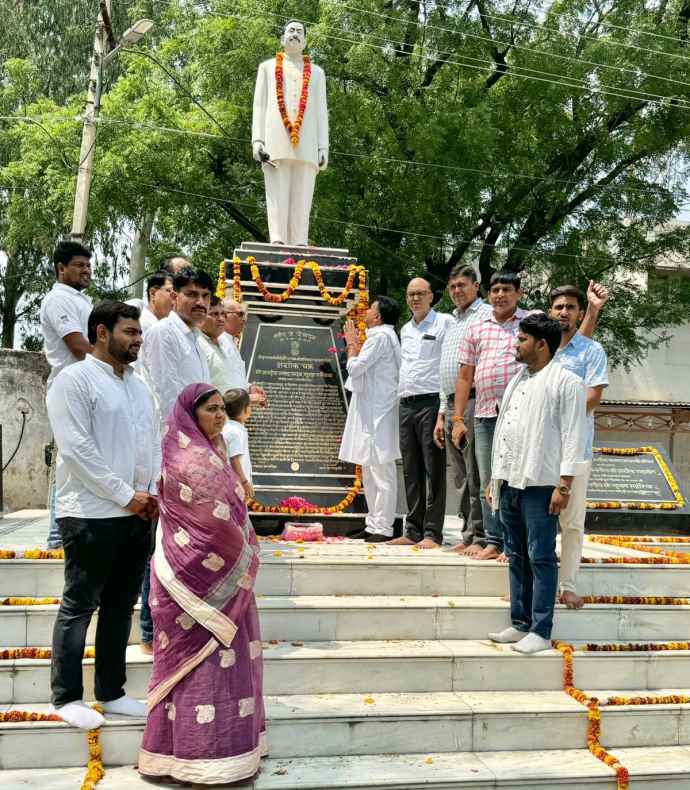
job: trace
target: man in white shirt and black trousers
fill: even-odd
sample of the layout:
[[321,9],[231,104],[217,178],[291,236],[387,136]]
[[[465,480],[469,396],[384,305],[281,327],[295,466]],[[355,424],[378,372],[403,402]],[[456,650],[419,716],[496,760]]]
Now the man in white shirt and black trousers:
[[451,318],[432,309],[433,295],[429,282],[422,278],[413,278],[408,285],[406,293],[407,303],[412,313],[412,319],[404,325],[401,331],[401,362],[399,384],[400,406],[400,441],[408,510],[404,535],[389,542],[394,545],[416,545],[422,549],[432,549],[441,546],[446,496],[446,448],[437,446],[434,440],[434,431],[440,404],[440,360],[444,337]]
[[561,342],[561,324],[537,312],[520,320],[516,344],[516,360],[526,365],[510,380],[502,399],[492,449],[491,483],[486,495],[494,511],[498,510],[505,537],[505,548],[509,563],[511,626],[498,633],[490,633],[488,638],[497,643],[513,643],[513,650],[527,655],[549,649],[558,581],[558,569],[555,549],[559,514],[568,507],[574,477],[581,473],[588,431],[585,390],[582,379],[552,360]]
[[161,462],[160,437],[156,409],[150,390],[130,365],[137,359],[142,340],[138,308],[119,302],[105,301],[95,307],[88,321],[88,337],[94,351],[83,360],[66,368],[56,378],[47,396],[48,414],[59,451],[57,470],[57,517],[65,553],[65,586],[54,628],[51,679],[53,709],[67,724],[89,730],[103,725],[104,717],[83,702],[82,662],[87,630],[95,609],[99,610],[95,647],[95,694],[107,713],[145,717],[147,706],[125,695],[126,652],[133,611],[140,589],[151,540],[151,521],[157,514],[157,484]]

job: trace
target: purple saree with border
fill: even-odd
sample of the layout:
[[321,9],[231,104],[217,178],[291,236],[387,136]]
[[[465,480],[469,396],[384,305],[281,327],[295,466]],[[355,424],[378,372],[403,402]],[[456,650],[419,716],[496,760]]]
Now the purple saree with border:
[[196,424],[193,413],[196,400],[210,388],[207,384],[189,385],[180,395],[168,421],[163,443],[162,478],[159,489],[160,516],[156,547],[152,562],[150,603],[154,624],[153,670],[148,691],[148,717],[139,758],[139,770],[143,775],[211,785],[240,781],[258,772],[260,758],[266,754],[265,725],[262,689],[263,658],[254,586],[259,565],[259,547],[247,514],[242,487],[223,454],[216,450]]

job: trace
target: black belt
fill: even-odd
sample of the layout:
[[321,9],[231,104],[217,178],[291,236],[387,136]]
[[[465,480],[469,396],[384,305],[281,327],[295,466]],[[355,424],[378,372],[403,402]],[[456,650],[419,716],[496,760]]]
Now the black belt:
[[428,402],[435,399],[438,400],[439,398],[439,393],[425,393],[421,394],[403,397],[400,398],[400,403],[404,405],[409,405],[415,403],[424,402]]
[[[476,393],[475,388],[472,388],[469,393],[468,398],[468,400],[476,399]],[[455,395],[454,393],[447,396],[447,402],[449,403],[453,403],[455,399]]]

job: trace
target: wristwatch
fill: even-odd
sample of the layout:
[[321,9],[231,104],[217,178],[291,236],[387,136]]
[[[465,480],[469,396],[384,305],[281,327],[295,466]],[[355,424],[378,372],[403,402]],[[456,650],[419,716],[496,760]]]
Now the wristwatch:
[[558,492],[562,495],[566,496],[571,494],[571,489],[569,486],[565,485],[559,485],[557,488]]

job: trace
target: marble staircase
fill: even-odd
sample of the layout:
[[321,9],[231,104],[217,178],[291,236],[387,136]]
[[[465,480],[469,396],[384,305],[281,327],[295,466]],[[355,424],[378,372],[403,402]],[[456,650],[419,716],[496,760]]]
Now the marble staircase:
[[[508,624],[505,566],[468,560],[438,551],[424,552],[350,542],[301,546],[264,542],[262,567],[257,590],[264,643],[265,687],[270,752],[254,790],[375,790],[453,790],[461,788],[616,788],[614,773],[586,750],[587,709],[563,692],[563,659],[556,649],[528,658],[486,640],[486,632]],[[631,790],[690,789],[690,704],[604,707],[601,742],[631,771]],[[60,723],[0,724],[0,789],[79,787],[87,758],[85,734]],[[690,650],[660,652],[575,653],[575,685],[604,699],[610,696],[690,694]],[[577,613],[557,608],[554,636],[578,645],[584,642],[650,642],[690,638],[690,606],[594,604]],[[580,590],[587,595],[690,596],[690,565],[657,566],[641,565],[583,565]],[[134,770],[144,721],[110,717],[101,737],[107,773],[98,790],[148,788]],[[38,659],[0,660],[0,711],[47,709],[50,661]],[[62,562],[21,560],[0,561],[0,596],[60,596]],[[0,648],[48,645],[57,606],[0,607]],[[128,654],[128,693],[143,699],[152,662],[138,650],[138,628],[134,628]],[[587,557],[636,556],[631,550],[588,543]],[[93,659],[84,659],[85,688],[93,689]]]

